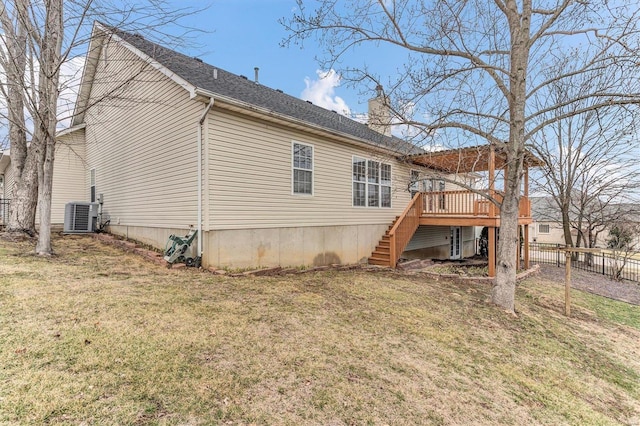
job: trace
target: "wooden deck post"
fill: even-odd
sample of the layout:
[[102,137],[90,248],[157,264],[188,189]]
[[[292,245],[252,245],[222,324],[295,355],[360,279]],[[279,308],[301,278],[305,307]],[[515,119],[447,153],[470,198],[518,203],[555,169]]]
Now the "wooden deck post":
[[529,227],[528,225],[524,225],[524,270],[528,270],[530,266],[529,247]]
[[570,300],[571,278],[571,265],[572,253],[568,249],[565,253],[565,314],[568,318],[570,315]]
[[389,244],[390,265],[388,265],[392,268],[395,268],[397,263],[396,254],[396,237],[395,233],[390,235]]
[[521,232],[520,234],[521,229],[521,225],[518,224],[517,228],[518,232],[518,241],[516,253],[516,270],[520,269],[521,249],[521,243],[520,238]]
[[496,271],[495,273],[496,259],[496,227],[488,227],[488,254],[489,258],[488,261],[488,277],[495,277]]
[[[488,162],[489,184],[489,195],[492,200],[496,199],[495,198],[495,150],[493,145],[490,145],[490,150]],[[496,217],[495,208],[495,204],[491,201],[489,205],[489,217]]]

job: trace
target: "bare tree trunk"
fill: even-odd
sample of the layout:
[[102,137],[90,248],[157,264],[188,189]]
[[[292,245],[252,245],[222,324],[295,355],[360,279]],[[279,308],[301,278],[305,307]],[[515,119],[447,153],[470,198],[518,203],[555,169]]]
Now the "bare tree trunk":
[[45,34],[41,48],[43,58],[40,71],[40,116],[43,133],[41,159],[38,163],[38,201],[40,212],[40,228],[39,237],[36,247],[36,252],[40,255],[51,255],[53,251],[51,243],[51,202],[55,145],[55,135],[57,120],[57,103],[59,92],[59,72],[61,61],[61,54],[63,35],[63,9],[62,0],[50,0],[47,4],[47,11],[45,25]]
[[516,255],[519,242],[518,224],[520,191],[523,171],[523,161],[525,153],[525,109],[527,94],[526,86],[529,52],[531,5],[530,0],[524,0],[522,7],[522,12],[518,11],[518,5],[512,1],[507,1],[505,13],[509,23],[511,38],[511,47],[509,89],[511,99],[509,103],[510,124],[509,129],[509,141],[505,147],[507,159],[507,165],[505,173],[505,192],[500,213],[500,238],[498,246],[498,262],[492,296],[492,302],[512,313],[515,308],[515,291],[517,270]]
[[31,236],[35,235],[35,217],[36,207],[37,177],[31,172],[23,173],[26,165],[34,161],[27,158],[27,132],[25,124],[25,90],[28,85],[25,80],[25,76],[28,52],[27,39],[28,2],[24,0],[17,0],[14,5],[14,16],[12,20],[4,6],[0,12],[0,17],[6,45],[6,56],[2,56],[2,60],[0,64],[6,70],[7,84],[7,92],[1,91],[5,96],[8,111],[9,127],[9,138],[11,150],[11,158],[14,181],[14,186],[8,189],[11,195],[10,211],[7,229],[10,232],[18,232],[25,233]]
[[[573,239],[571,233],[571,224],[568,210],[568,206],[563,206],[561,214],[562,216],[562,221],[563,233],[566,246],[570,247],[574,246]],[[577,246],[579,246],[579,241],[576,241]]]
[[44,161],[39,171],[38,199],[38,203],[40,215],[40,228],[38,236],[38,241],[36,245],[36,253],[40,255],[51,255],[53,252],[51,241],[51,210],[52,188],[53,167],[54,163],[55,141],[55,137],[47,136],[45,145],[46,149],[44,157]]
[[38,184],[37,163],[40,156],[40,148],[34,145],[38,142],[32,141],[29,153],[24,164],[21,176],[16,176],[17,181],[12,196],[7,232],[14,232],[25,233],[31,236],[36,235],[35,224],[35,220],[37,201]]
[[495,282],[492,291],[492,302],[508,311],[513,312],[515,307],[515,289],[517,268],[516,261],[517,245],[519,244],[518,227],[518,205],[519,203],[518,194],[508,187],[506,187],[500,215],[500,238],[498,244],[497,265]]

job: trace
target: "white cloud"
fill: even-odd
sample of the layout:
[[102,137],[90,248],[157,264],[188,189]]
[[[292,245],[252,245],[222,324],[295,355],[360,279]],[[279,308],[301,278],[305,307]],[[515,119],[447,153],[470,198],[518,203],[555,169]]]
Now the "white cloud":
[[319,79],[312,79],[309,77],[305,77],[305,83],[306,87],[302,92],[300,97],[304,100],[310,101],[314,104],[341,114],[347,116],[351,116],[351,111],[349,107],[343,99],[335,94],[335,88],[339,87],[341,77],[334,69],[327,71],[317,70],[316,73]]

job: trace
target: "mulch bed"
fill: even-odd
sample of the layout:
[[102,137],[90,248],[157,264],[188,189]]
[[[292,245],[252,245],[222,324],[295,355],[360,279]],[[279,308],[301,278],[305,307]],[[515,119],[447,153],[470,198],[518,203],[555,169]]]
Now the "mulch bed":
[[[579,270],[572,268],[571,275],[571,286],[576,289],[636,305],[640,305],[640,284],[629,281],[619,281],[613,280],[606,276],[590,272]],[[540,266],[539,277],[548,280],[560,283],[564,283],[565,277],[565,271],[564,266],[559,267],[544,264]]]

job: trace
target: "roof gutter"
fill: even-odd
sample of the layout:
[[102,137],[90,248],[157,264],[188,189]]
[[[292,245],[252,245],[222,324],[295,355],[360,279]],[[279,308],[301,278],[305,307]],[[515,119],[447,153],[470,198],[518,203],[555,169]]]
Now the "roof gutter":
[[197,194],[197,229],[198,233],[197,238],[197,256],[202,258],[203,244],[202,226],[203,194],[203,181],[202,172],[203,150],[203,134],[202,127],[210,110],[214,104],[214,97],[210,95],[208,104],[206,105],[200,118],[197,124],[197,153],[198,157],[197,162],[197,183],[198,187]]

